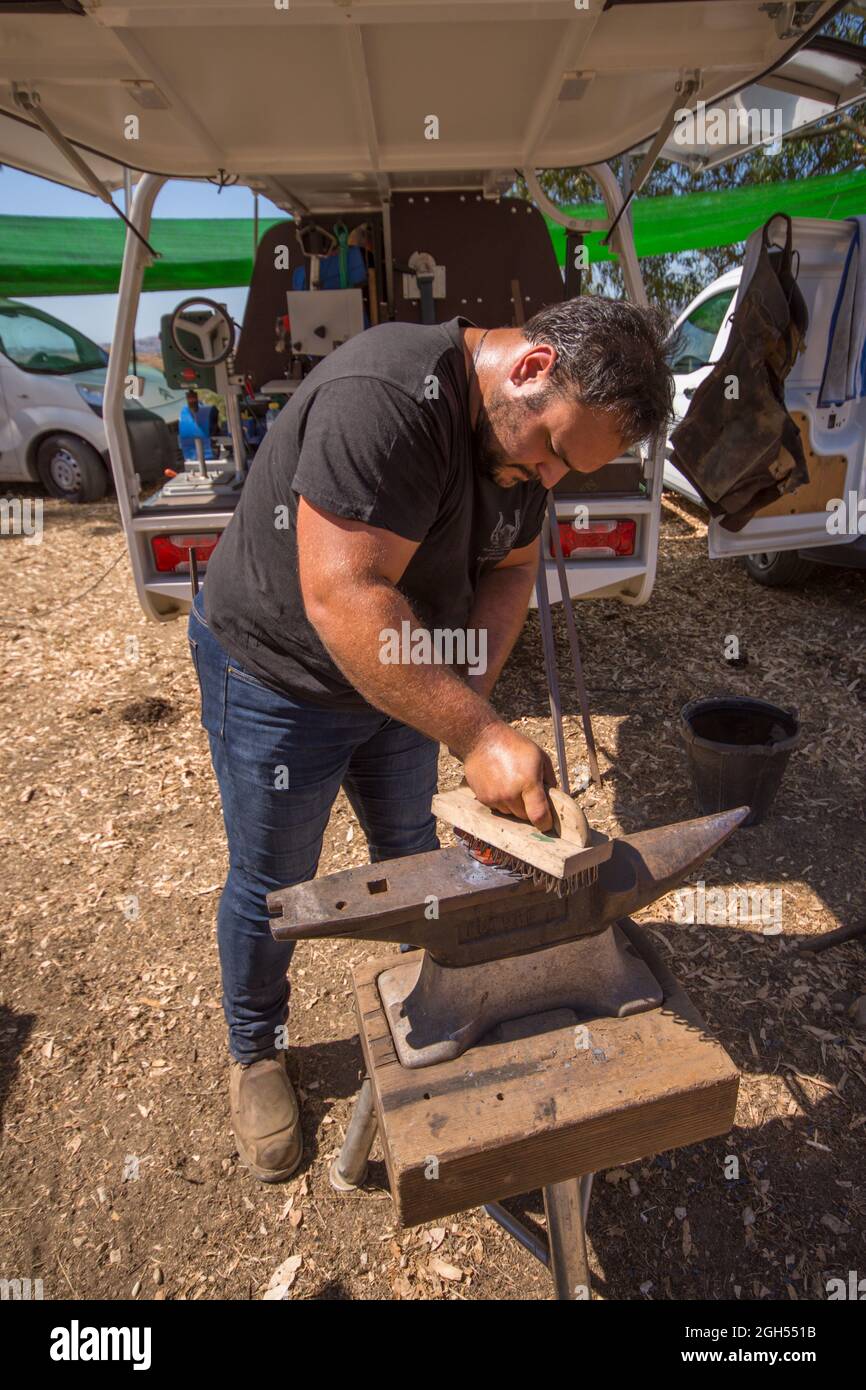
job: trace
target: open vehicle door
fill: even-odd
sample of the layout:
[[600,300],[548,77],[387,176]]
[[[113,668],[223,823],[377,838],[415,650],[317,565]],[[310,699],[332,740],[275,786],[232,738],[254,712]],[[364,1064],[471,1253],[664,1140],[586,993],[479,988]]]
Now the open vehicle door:
[[785,381],[786,410],[799,428],[809,472],[809,482],[765,506],[739,531],[726,530],[716,518],[710,522],[708,537],[710,558],[817,549],[857,542],[857,504],[850,501],[863,496],[866,461],[866,400],[862,397],[839,404],[819,404],[834,309],[855,226],[849,221],[835,222],[813,219],[794,219],[793,226],[794,249],[799,255],[798,283],[808,306],[809,318],[805,347]]

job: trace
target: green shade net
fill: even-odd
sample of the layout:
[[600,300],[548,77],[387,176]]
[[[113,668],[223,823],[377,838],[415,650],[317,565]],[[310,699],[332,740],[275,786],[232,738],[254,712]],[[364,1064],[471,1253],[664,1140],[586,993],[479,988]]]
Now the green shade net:
[[[115,293],[118,289],[126,232],[124,224],[114,217],[64,218],[0,215],[0,296],[24,296]],[[253,264],[253,219],[153,219],[149,241],[161,257],[145,270],[143,290],[186,290],[249,285]],[[259,219],[260,236],[281,219]]]
[[[729,245],[743,240],[777,211],[793,216],[838,220],[866,212],[866,170],[859,170],[792,182],[756,185],[731,190],[637,198],[631,205],[636,250],[638,258]],[[617,259],[610,249],[601,245],[603,232],[584,234],[588,263]],[[545,217],[560,265],[565,263],[565,229]],[[605,218],[603,203],[570,206],[563,211],[580,218]]]
[[[861,170],[800,181],[712,192],[661,196],[634,200],[632,211],[637,255],[643,257],[720,246],[743,240],[777,210],[799,217],[840,219],[866,211],[866,171]],[[0,215],[0,296],[20,296],[111,293],[117,291],[126,230],[118,218],[61,218]],[[189,291],[250,284],[253,261],[253,219],[155,219],[148,240],[161,257],[145,270],[144,289]],[[601,242],[602,232],[585,235],[589,263],[617,258]],[[564,262],[565,230],[546,218],[559,264]],[[577,217],[604,218],[602,203],[573,206],[566,210]],[[281,219],[260,219],[260,237]]]

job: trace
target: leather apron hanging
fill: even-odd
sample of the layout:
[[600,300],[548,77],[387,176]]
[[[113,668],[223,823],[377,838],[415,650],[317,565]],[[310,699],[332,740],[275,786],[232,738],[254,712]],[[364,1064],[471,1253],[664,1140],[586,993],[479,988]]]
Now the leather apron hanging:
[[[671,434],[673,464],[685,475],[703,497],[713,517],[727,530],[739,531],[761,507],[806,483],[809,476],[799,430],[784,406],[784,382],[804,344],[809,313],[792,269],[792,222],[786,214],[776,214],[764,224],[756,268],[738,302],[725,351],[697,389],[685,417]],[[769,229],[776,217],[785,221],[787,232],[784,248],[769,245]]]

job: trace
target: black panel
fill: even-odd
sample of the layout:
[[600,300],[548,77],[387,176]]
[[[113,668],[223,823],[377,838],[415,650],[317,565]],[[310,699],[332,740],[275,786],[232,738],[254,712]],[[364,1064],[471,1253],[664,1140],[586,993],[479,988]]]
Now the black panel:
[[[405,266],[414,251],[428,251],[446,271],[446,298],[435,302],[436,318],[440,323],[461,314],[484,326],[510,326],[515,322],[511,280],[518,279],[526,319],[544,306],[562,300],[563,280],[545,221],[535,207],[522,199],[488,200],[472,192],[397,193],[393,199],[391,217],[394,266]],[[420,301],[403,298],[401,272],[395,271],[396,318],[401,321],[421,323]]]

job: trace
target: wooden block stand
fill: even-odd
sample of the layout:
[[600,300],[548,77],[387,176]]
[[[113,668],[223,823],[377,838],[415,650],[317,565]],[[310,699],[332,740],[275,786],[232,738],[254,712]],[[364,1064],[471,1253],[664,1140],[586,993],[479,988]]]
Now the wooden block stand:
[[[410,1226],[543,1187],[552,1245],[556,1245],[551,1214],[558,1196],[572,1192],[572,1223],[582,1227],[575,1197],[579,1177],[727,1132],[734,1121],[739,1075],[721,1045],[707,1034],[703,1021],[678,981],[668,971],[639,927],[627,920],[620,924],[665,991],[662,1007],[626,1018],[603,1018],[529,1034],[511,1041],[485,1041],[453,1061],[413,1070],[399,1065],[375,981],[382,972],[408,959],[406,955],[382,957],[354,969],[354,984],[360,1034],[369,1078],[357,1107],[367,1115],[366,1157],[378,1124],[394,1203],[401,1224]],[[363,1117],[353,1120],[355,1157]],[[354,1175],[359,1182],[364,1163],[355,1162]]]

